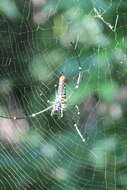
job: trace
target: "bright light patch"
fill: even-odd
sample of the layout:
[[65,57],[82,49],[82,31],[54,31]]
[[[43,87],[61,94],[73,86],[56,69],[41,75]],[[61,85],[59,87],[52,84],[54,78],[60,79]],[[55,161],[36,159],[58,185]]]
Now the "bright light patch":
[[110,107],[110,115],[111,115],[113,119],[117,119],[121,118],[122,114],[122,110],[119,104],[112,104]]
[[57,168],[56,169],[53,173],[53,176],[57,179],[55,180],[62,181],[66,180],[68,176],[67,171],[63,168],[59,168],[61,167]]
[[95,152],[93,153],[97,156],[96,157],[95,156],[93,160],[90,156],[91,162],[93,162],[93,165],[97,167],[101,168],[105,167],[106,161],[107,163],[109,158],[110,159],[109,155],[111,155],[111,152],[114,151],[115,147],[116,147],[116,143],[117,143],[115,138],[111,137],[113,138],[108,138],[100,140],[99,142],[95,144],[95,145],[91,151],[91,152]]
[[42,154],[43,154],[47,157],[51,158],[55,155],[57,150],[56,149],[53,145],[49,144],[45,144],[42,149],[41,152],[42,150]]

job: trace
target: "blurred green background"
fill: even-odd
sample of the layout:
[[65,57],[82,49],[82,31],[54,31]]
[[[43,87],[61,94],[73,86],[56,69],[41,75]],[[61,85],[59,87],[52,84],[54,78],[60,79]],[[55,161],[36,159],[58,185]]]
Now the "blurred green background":
[[[67,96],[71,94],[75,86],[78,75],[78,67],[76,55],[69,42],[75,42],[77,51],[80,59],[83,70],[83,74],[79,88],[69,99],[68,106],[63,118],[51,117],[50,111],[44,113],[34,118],[14,121],[7,119],[0,119],[0,190],[61,190],[65,189],[70,190],[127,190],[127,174],[126,170],[127,166],[127,136],[126,132],[127,114],[127,84],[126,80],[127,70],[126,42],[127,30],[127,5],[126,1],[120,0],[70,0],[66,1],[62,0],[0,0],[0,115],[16,116],[20,116],[37,112],[49,106],[47,100],[53,100],[55,95],[54,85],[57,84],[62,71],[67,78],[66,84]],[[78,127],[87,142],[83,143],[76,131],[73,124],[77,115],[76,111],[74,107],[75,103],[79,105],[80,112],[80,119]]]

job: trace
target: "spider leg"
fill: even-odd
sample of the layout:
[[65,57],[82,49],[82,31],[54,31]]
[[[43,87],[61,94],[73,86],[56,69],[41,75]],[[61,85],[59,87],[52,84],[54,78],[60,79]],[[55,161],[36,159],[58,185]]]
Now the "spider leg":
[[75,105],[76,110],[78,117],[75,123],[74,122],[74,126],[78,134],[84,143],[86,140],[83,136],[78,128],[79,118],[80,113],[78,105]]
[[49,100],[48,99],[47,103],[52,104],[54,104],[54,102],[53,102]]
[[54,85],[55,89],[55,97],[57,98],[58,97],[57,84]]
[[14,116],[0,116],[2,118],[16,120],[23,119],[35,117],[38,115],[43,113],[51,109],[53,106],[50,106],[40,111],[29,115],[25,115],[20,117]]
[[29,116],[34,117],[35,117],[35,116],[43,113],[49,110],[53,107],[53,106],[54,105],[50,106],[41,111],[38,112],[31,115]]
[[82,77],[83,72],[82,71],[82,66],[81,65],[79,56],[77,51],[76,48],[75,44],[72,42],[71,43],[71,44],[74,50],[74,54],[75,53],[78,65],[78,69],[79,73],[78,71],[78,76],[75,87],[74,88],[72,91],[71,95],[68,97],[69,100],[72,95],[73,97],[73,95],[77,90],[79,87],[80,82]]
[[61,113],[60,116],[62,119],[63,115],[63,109],[61,109]]
[[53,106],[53,108],[51,112],[51,116],[53,116],[55,111],[55,106]]

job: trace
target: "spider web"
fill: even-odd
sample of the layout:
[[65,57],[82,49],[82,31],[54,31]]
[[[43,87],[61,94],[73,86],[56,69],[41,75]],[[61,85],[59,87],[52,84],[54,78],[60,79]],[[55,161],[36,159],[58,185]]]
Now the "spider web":
[[[125,3],[121,0],[117,1],[93,0],[89,1],[73,0],[66,2],[63,0],[55,1],[33,0],[31,1],[26,0],[22,1],[1,1],[0,5],[1,15],[0,26],[0,59],[1,63],[0,76],[0,115],[13,116],[21,116],[38,112],[50,106],[46,101],[55,99],[55,90],[54,85],[58,84],[58,80],[62,72],[67,78],[66,84],[67,96],[71,95],[63,118],[51,117],[51,110],[32,118],[21,120],[0,119],[0,143],[1,147],[0,160],[0,190],[48,190],[58,190],[62,189],[73,190],[81,190],[126,189],[126,171],[121,167],[126,166],[126,135],[124,135],[126,119],[123,115],[126,110],[125,106],[126,102],[126,70],[126,42],[125,38],[126,32],[126,20]],[[72,41],[76,43],[76,49],[79,55],[83,71],[83,75],[79,87],[75,93],[73,92],[78,76],[78,66],[76,56],[74,51],[70,45]],[[78,127],[86,141],[83,143],[73,126],[78,117],[75,108],[75,104],[79,105],[80,113]],[[125,152],[123,156],[122,150]]]

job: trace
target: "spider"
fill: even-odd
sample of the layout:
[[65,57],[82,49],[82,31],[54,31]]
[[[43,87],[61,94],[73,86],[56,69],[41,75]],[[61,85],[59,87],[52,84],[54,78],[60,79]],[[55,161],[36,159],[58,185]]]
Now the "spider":
[[[81,79],[82,73],[82,69],[80,61],[79,56],[76,50],[75,45],[72,41],[71,44],[73,48],[76,55],[78,66],[78,72],[79,70],[77,81],[75,86],[73,90],[72,89],[72,94],[67,99],[66,94],[66,85],[65,87],[66,78],[62,72],[62,74],[59,79],[58,88],[56,84],[55,87],[55,100],[52,102],[48,100],[47,102],[51,105],[50,106],[38,112],[26,115],[20,117],[14,116],[4,116],[0,115],[1,118],[16,120],[28,118],[33,118],[51,109],[52,109],[51,114],[52,117],[55,113],[56,114],[61,118],[62,118],[64,114],[64,110],[65,112],[67,107],[66,105],[71,96],[72,96],[79,87],[79,86]],[[85,140],[79,129],[78,130],[79,116],[77,120],[74,124],[74,126],[78,134],[81,138],[84,143],[85,141]],[[78,116],[80,115],[80,111],[79,110],[78,105],[75,105],[75,108]]]

